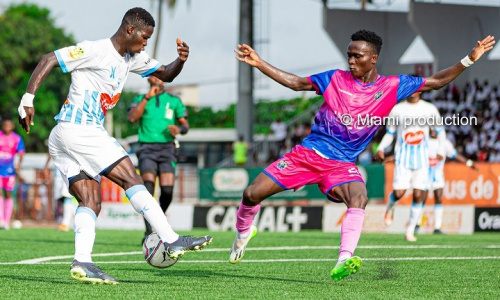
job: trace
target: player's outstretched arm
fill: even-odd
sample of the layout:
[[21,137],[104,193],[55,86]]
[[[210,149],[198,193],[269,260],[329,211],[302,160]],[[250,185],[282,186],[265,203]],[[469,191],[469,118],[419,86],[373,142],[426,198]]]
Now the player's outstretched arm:
[[160,79],[165,82],[172,82],[181,72],[185,62],[187,61],[189,54],[189,46],[179,38],[177,38],[176,41],[177,46],[178,58],[171,63],[165,66],[165,65],[162,66],[156,71],[152,74]]
[[461,162],[465,164],[469,167],[475,170],[478,170],[474,163],[471,159],[467,159],[467,158],[460,154],[456,154],[454,160]]
[[307,78],[301,77],[295,75],[281,70],[271,65],[265,61],[261,59],[259,55],[250,46],[245,44],[241,45],[239,44],[237,49],[233,51],[238,54],[235,59],[244,62],[258,69],[267,76],[286,87],[296,91],[313,91],[314,89],[312,85]]
[[30,130],[30,125],[34,125],[33,121],[35,112],[33,105],[33,100],[39,88],[50,72],[54,67],[59,65],[56,57],[53,51],[51,53],[44,55],[37,65],[31,76],[27,86],[26,92],[22,97],[20,105],[18,109],[19,117],[19,122],[23,129],[29,134]]
[[452,66],[446,69],[440,71],[430,77],[426,78],[426,83],[422,90],[425,91],[435,89],[439,89],[448,84],[462,73],[466,68],[470,66],[475,62],[480,59],[483,54],[491,50],[495,44],[495,40],[493,36],[488,36],[477,43],[470,53],[459,62]]

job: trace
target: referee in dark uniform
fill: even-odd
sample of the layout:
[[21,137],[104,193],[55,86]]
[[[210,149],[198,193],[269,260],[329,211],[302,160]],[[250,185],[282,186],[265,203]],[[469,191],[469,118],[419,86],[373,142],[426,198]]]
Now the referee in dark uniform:
[[[139,126],[138,135],[141,146],[137,154],[139,162],[139,168],[144,184],[149,192],[154,195],[156,177],[159,176],[160,190],[160,206],[165,213],[172,201],[175,176],[175,169],[177,161],[176,152],[174,141],[176,135],[181,134],[186,134],[189,129],[189,124],[187,118],[187,111],[181,100],[177,97],[165,92],[163,81],[151,75],[148,79],[150,85],[150,89],[148,93],[144,95],[140,95],[136,97],[128,112],[128,120],[132,123],[139,121]],[[146,230],[144,238],[152,232],[152,228],[145,219]]]

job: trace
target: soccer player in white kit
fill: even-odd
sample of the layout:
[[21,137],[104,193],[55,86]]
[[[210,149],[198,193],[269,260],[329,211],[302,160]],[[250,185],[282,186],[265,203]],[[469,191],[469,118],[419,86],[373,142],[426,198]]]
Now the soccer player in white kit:
[[[428,143],[429,151],[429,189],[425,191],[422,206],[423,206],[427,198],[429,192],[434,192],[434,234],[444,234],[441,230],[443,219],[442,197],[445,184],[444,169],[445,162],[447,157],[453,160],[461,162],[474,169],[476,169],[473,161],[459,154],[449,139],[445,139],[443,145],[440,149],[440,145],[437,139],[437,134],[434,130],[430,130],[430,138]],[[415,230],[418,231],[419,226],[422,222],[423,213],[422,213]],[[439,151],[443,151],[442,155],[439,155]]]
[[129,72],[139,74],[143,77],[153,75],[166,82],[170,82],[180,73],[189,54],[189,46],[177,38],[178,58],[168,65],[163,65],[144,52],[148,39],[152,36],[155,24],[153,17],[143,8],[134,8],[127,11],[118,30],[111,38],[94,41],[85,41],[74,46],[63,48],[43,56],[32,74],[19,108],[19,121],[28,134],[34,118],[33,98],[41,84],[55,66],[59,66],[64,73],[71,72],[72,81],[66,101],[55,119],[57,123],[49,136],[49,151],[56,167],[60,170],[71,193],[79,202],[74,219],[75,247],[74,260],[70,267],[71,277],[79,281],[102,284],[118,284],[117,280],[104,272],[92,263],[91,254],[95,237],[95,223],[101,208],[100,176],[105,176],[123,188],[132,205],[137,212],[141,213],[157,232],[165,245],[167,255],[174,259],[182,256],[185,251],[198,250],[211,243],[212,237],[208,236],[197,238],[189,236],[179,236],[170,226],[165,215],[156,200],[150,195],[127,154],[114,138],[107,133],[103,126],[106,112],[115,106],[120,96]]
[[389,199],[384,218],[387,226],[392,224],[395,203],[405,194],[407,189],[413,188],[413,200],[410,212],[410,218],[405,237],[407,241],[413,242],[417,240],[414,235],[414,231],[420,216],[422,208],[423,196],[428,188],[429,152],[428,148],[429,132],[431,127],[435,129],[438,134],[438,141],[443,144],[446,137],[442,126],[436,126],[433,124],[441,124],[441,117],[435,105],[421,100],[420,96],[421,92],[416,92],[409,97],[403,102],[395,106],[389,115],[388,122],[386,129],[387,131],[379,145],[375,156],[377,160],[383,160],[385,156],[383,151],[392,143],[395,134],[397,135],[394,154],[395,158],[395,164],[393,182],[393,192],[389,195]]

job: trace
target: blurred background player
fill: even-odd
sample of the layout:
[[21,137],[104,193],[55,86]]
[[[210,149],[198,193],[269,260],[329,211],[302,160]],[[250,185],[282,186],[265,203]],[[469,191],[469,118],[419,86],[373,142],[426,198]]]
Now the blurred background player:
[[[160,193],[159,200],[161,208],[165,214],[172,201],[175,178],[175,171],[177,160],[175,136],[179,134],[186,134],[189,129],[189,124],[187,118],[187,111],[181,100],[177,97],[166,92],[164,86],[164,82],[154,76],[147,78],[150,85],[150,89],[148,93],[135,97],[128,113],[128,120],[132,123],[139,121],[138,140],[141,145],[137,154],[141,176],[147,189],[151,195],[154,195],[156,178],[159,177]],[[146,230],[142,242],[152,232],[152,228],[146,219],[144,219]]]
[[[414,242],[418,239],[414,236],[414,231],[420,216],[424,194],[428,188],[429,180],[428,174],[429,168],[429,152],[428,145],[430,124],[443,124],[434,122],[440,120],[441,116],[434,104],[421,100],[419,91],[411,95],[403,102],[394,106],[389,116],[389,123],[386,128],[387,131],[379,145],[374,159],[381,161],[385,160],[385,155],[384,150],[389,147],[394,139],[394,135],[397,135],[394,154],[395,164],[394,168],[393,191],[389,194],[389,199],[384,217],[385,222],[387,226],[392,225],[395,205],[398,200],[404,196],[407,189],[413,189],[413,199],[410,211],[410,218],[406,232],[405,239],[410,242]],[[438,134],[438,139],[440,143],[444,143],[445,137],[444,128],[441,126],[435,129]]]
[[245,166],[247,162],[248,158],[248,154],[247,154],[249,146],[244,140],[244,139],[243,135],[240,135],[237,142],[236,140],[232,145],[233,155],[233,160],[236,166]]
[[487,51],[493,49],[494,39],[490,36],[478,42],[469,55],[460,62],[427,78],[404,75],[394,76],[383,76],[378,74],[376,66],[383,41],[376,33],[364,29],[352,34],[347,51],[349,70],[340,70],[334,69],[307,77],[300,77],[277,68],[264,61],[248,44],[239,45],[235,51],[236,59],[256,68],[271,79],[295,91],[314,91],[323,96],[324,101],[316,115],[310,134],[297,146],[263,170],[244,191],[238,210],[235,227],[237,232],[230,253],[229,262],[235,264],[243,258],[245,250],[249,242],[257,233],[256,227],[252,225],[255,215],[259,212],[262,201],[275,194],[288,189],[297,189],[309,184],[316,184],[330,201],[346,203],[347,209],[341,228],[339,257],[330,274],[333,280],[339,280],[358,271],[361,266],[361,259],[354,255],[362,230],[366,205],[368,201],[366,186],[355,164],[358,155],[364,150],[379,128],[376,124],[361,125],[358,121],[358,116],[373,116],[386,117],[396,103],[419,91],[441,88],[461,74],[469,66]]
[[[66,232],[73,228],[73,223],[76,210],[78,206],[78,203],[74,197],[70,193],[65,183],[60,171],[54,166],[53,177],[53,197],[57,202],[61,204],[62,208],[62,213],[61,220],[57,230]],[[46,180],[50,175],[49,165],[52,158],[48,155],[44,169],[44,175]]]
[[[430,138],[428,143],[429,149],[429,189],[424,192],[424,196],[422,206],[425,204],[429,192],[434,193],[434,234],[444,234],[441,230],[443,218],[443,212],[442,201],[443,189],[445,185],[444,168],[446,157],[461,162],[474,169],[477,169],[473,161],[459,154],[449,139],[444,139],[444,144],[441,148],[437,139],[438,135],[435,130],[430,130]],[[418,232],[420,225],[423,221],[423,212],[414,232]],[[443,155],[438,155],[438,151],[443,151]]]
[[[4,229],[8,230],[10,227],[10,222],[14,207],[12,193],[15,187],[16,181],[16,177],[19,173],[25,151],[25,146],[22,137],[14,132],[15,125],[11,118],[3,117],[1,123],[2,129],[0,133],[0,229]],[[15,167],[14,166],[14,159],[16,154],[20,157]]]

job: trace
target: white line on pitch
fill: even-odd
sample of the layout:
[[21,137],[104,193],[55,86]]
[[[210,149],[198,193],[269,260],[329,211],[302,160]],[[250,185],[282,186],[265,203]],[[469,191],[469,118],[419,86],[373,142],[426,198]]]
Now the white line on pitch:
[[[371,245],[369,246],[358,246],[357,249],[496,249],[500,248],[500,245],[481,245],[477,246],[461,245]],[[246,249],[246,251],[280,251],[289,250],[287,251],[296,250],[334,250],[340,248],[337,246],[285,246],[283,247],[251,247]],[[54,256],[32,259],[9,263],[7,264],[38,264],[47,261],[63,259],[73,258],[73,255],[66,255],[62,256]],[[93,257],[108,256],[121,256],[142,254],[142,252],[136,251],[134,252],[99,253],[97,254],[93,254]],[[228,252],[229,248],[211,248],[203,250],[203,252]],[[0,262],[0,265],[5,264]]]
[[[476,257],[473,256],[469,257],[410,257],[388,258],[363,258],[363,261],[415,261],[438,260],[496,260],[500,259],[500,256],[486,256]],[[249,259],[247,260],[242,260],[241,263],[275,263],[298,262],[335,262],[337,259],[261,259],[253,260]],[[145,261],[101,261],[94,263],[98,264],[145,264]],[[183,260],[178,263],[228,263],[228,260]],[[38,263],[45,265],[65,265],[71,262],[46,262],[44,263]],[[0,263],[2,265],[34,264],[32,263],[11,262],[13,263]]]

